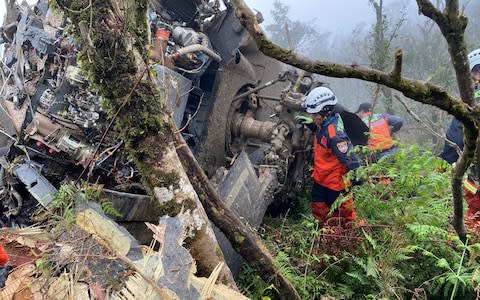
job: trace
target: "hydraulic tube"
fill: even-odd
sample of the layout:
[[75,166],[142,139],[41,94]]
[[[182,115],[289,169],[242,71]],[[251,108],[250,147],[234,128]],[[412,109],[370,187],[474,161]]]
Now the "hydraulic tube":
[[194,44],[178,49],[174,55],[174,57],[180,56],[184,55],[188,53],[200,51],[204,53],[211,58],[217,62],[221,62],[222,61],[221,57],[212,50],[205,46],[200,44]]

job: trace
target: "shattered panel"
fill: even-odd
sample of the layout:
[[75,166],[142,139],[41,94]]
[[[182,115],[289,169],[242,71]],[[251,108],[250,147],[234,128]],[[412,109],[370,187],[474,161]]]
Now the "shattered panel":
[[57,192],[57,189],[43,176],[33,167],[29,164],[22,164],[14,169],[14,173],[26,186],[29,191],[32,195],[42,206],[47,207],[54,199]]
[[[217,190],[228,206],[241,217],[242,221],[253,228],[257,228],[261,223],[268,206],[271,202],[273,192],[269,186],[277,186],[276,177],[274,173],[270,176],[258,177],[246,153],[242,152],[237,158],[234,164],[223,179],[218,185]],[[243,260],[239,254],[233,249],[230,243],[223,233],[216,227],[214,227],[216,235],[224,255],[225,259],[233,273],[237,275],[240,271]]]

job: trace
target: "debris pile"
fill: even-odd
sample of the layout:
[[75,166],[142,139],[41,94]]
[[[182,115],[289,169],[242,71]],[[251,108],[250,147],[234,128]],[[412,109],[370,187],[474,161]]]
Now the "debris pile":
[[[0,290],[2,299],[15,299],[22,297],[37,299],[104,299],[108,294],[114,299],[196,299],[214,294],[216,299],[243,299],[242,295],[225,286],[215,284],[223,265],[219,265],[209,280],[197,277],[195,263],[188,251],[182,246],[187,231],[180,215],[174,218],[162,217],[159,225],[148,225],[155,230],[156,247],[141,246],[133,236],[102,213],[102,209],[83,198],[82,207],[72,201],[62,203],[64,218],[68,215],[75,224],[59,220],[51,211],[62,199],[60,187],[79,180],[92,181],[104,187],[104,195],[110,198],[120,212],[122,220],[144,221],[149,219],[158,223],[159,215],[155,209],[145,205],[150,199],[140,181],[138,173],[124,151],[123,142],[111,128],[107,114],[102,107],[102,99],[88,81],[77,60],[81,46],[65,32],[69,22],[62,14],[48,7],[46,1],[41,1],[32,7],[10,1],[4,24],[0,31],[1,41],[5,49],[1,62],[0,119],[0,228],[0,245],[4,245],[10,259],[7,266],[0,265],[0,276],[5,277],[5,288]],[[160,57],[164,63],[156,66],[159,82],[169,96],[169,104],[178,126],[183,122],[184,114],[192,109],[186,106],[193,79],[200,77],[212,61],[222,60],[212,49],[207,36],[186,27],[179,27],[175,30],[156,14],[152,13],[152,29],[156,35],[153,51],[161,50]],[[20,229],[40,222],[43,227]],[[171,38],[178,42],[164,40],[159,44],[157,40]],[[174,65],[186,76],[172,70]]]
[[[239,270],[241,260],[220,232],[216,232],[222,251],[217,248],[217,241],[203,209],[184,208],[183,200],[194,193],[193,188],[186,188],[176,195],[173,186],[156,187],[148,194],[133,163],[126,153],[124,142],[113,128],[115,118],[104,110],[104,102],[97,89],[91,85],[81,65],[82,45],[67,33],[70,23],[67,17],[49,7],[46,0],[41,0],[34,7],[8,0],[6,17],[0,31],[0,42],[5,47],[0,67],[0,228],[0,243],[9,251],[22,249],[25,234],[11,229],[48,223],[50,228],[62,223],[61,229],[54,231],[41,226],[42,247],[28,245],[32,257],[20,252],[14,260],[10,254],[9,266],[18,267],[19,256],[29,261],[11,273],[2,292],[16,293],[25,280],[30,282],[30,293],[36,297],[39,290],[45,295],[63,295],[60,290],[68,290],[71,296],[80,299],[87,296],[118,293],[121,299],[135,298],[133,290],[149,291],[161,298],[197,299],[204,286],[217,295],[233,291],[213,284],[217,276],[235,290],[231,269]],[[161,88],[162,96],[178,130],[208,175],[212,176],[219,195],[253,228],[259,225],[275,194],[286,198],[302,187],[309,134],[293,119],[306,92],[322,84],[313,75],[282,70],[282,65],[260,53],[252,40],[237,20],[231,6],[221,7],[219,1],[190,0],[186,1],[149,1],[147,17],[149,27],[150,73]],[[71,199],[65,200],[64,185],[80,182],[92,182],[103,187],[102,197],[110,199],[110,207],[120,214],[114,220],[143,225],[147,222],[160,225],[148,225],[158,244],[147,249],[108,217],[82,193],[70,192]],[[199,259],[195,261],[189,252],[180,245],[186,240],[199,247],[211,246],[206,252],[215,257],[207,263]],[[213,276],[209,282],[193,275],[204,263]],[[165,217],[158,205],[179,207],[176,217]],[[170,166],[176,172],[182,168],[176,153],[162,153],[162,159],[177,156],[178,165]],[[44,278],[41,266],[53,272],[49,281]],[[52,207],[60,209],[64,222],[52,213]],[[185,184],[190,181],[183,172],[178,182]],[[204,241],[193,237],[194,232],[208,236]],[[222,260],[224,251],[228,267],[216,262]],[[242,299],[241,295],[230,296],[226,299]],[[105,270],[110,270],[101,276],[96,273]]]

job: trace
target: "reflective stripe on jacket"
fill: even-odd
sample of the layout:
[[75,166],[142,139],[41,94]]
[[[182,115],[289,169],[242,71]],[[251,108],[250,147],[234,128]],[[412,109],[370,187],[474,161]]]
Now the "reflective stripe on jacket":
[[348,153],[353,147],[348,137],[343,130],[343,122],[339,115],[335,114],[327,120],[322,125],[315,133],[314,144],[314,154],[312,178],[316,183],[320,185],[336,191],[342,191],[346,186],[343,177],[348,171],[359,167],[360,161],[357,155]]

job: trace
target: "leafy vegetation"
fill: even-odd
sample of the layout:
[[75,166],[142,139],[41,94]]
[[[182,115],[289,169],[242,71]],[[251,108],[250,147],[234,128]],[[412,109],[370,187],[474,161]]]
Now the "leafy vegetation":
[[98,203],[105,214],[114,217],[119,217],[120,213],[114,208],[112,202],[105,198],[101,197],[103,189],[100,185],[91,184],[85,183],[79,184],[63,184],[60,188],[51,206],[56,213],[69,224],[74,224],[76,215],[75,208],[78,205],[85,204],[90,201]]
[[[280,269],[286,277],[290,279],[304,299],[318,299],[327,295],[336,299],[475,299],[479,290],[480,266],[477,260],[480,248],[480,235],[476,232],[471,233],[467,247],[460,242],[448,221],[451,210],[450,166],[433,156],[431,152],[416,146],[401,148],[396,154],[384,158],[376,164],[367,164],[356,171],[356,175],[364,179],[364,184],[354,188],[355,205],[359,218],[366,220],[368,225],[334,226],[319,228],[304,204],[298,206],[304,210],[295,212],[302,218],[272,218],[265,221],[262,234]],[[275,290],[270,284],[263,282],[251,272],[249,267],[245,265],[240,282],[245,293],[255,299],[275,299]],[[297,200],[303,203],[310,201],[306,193]]]

